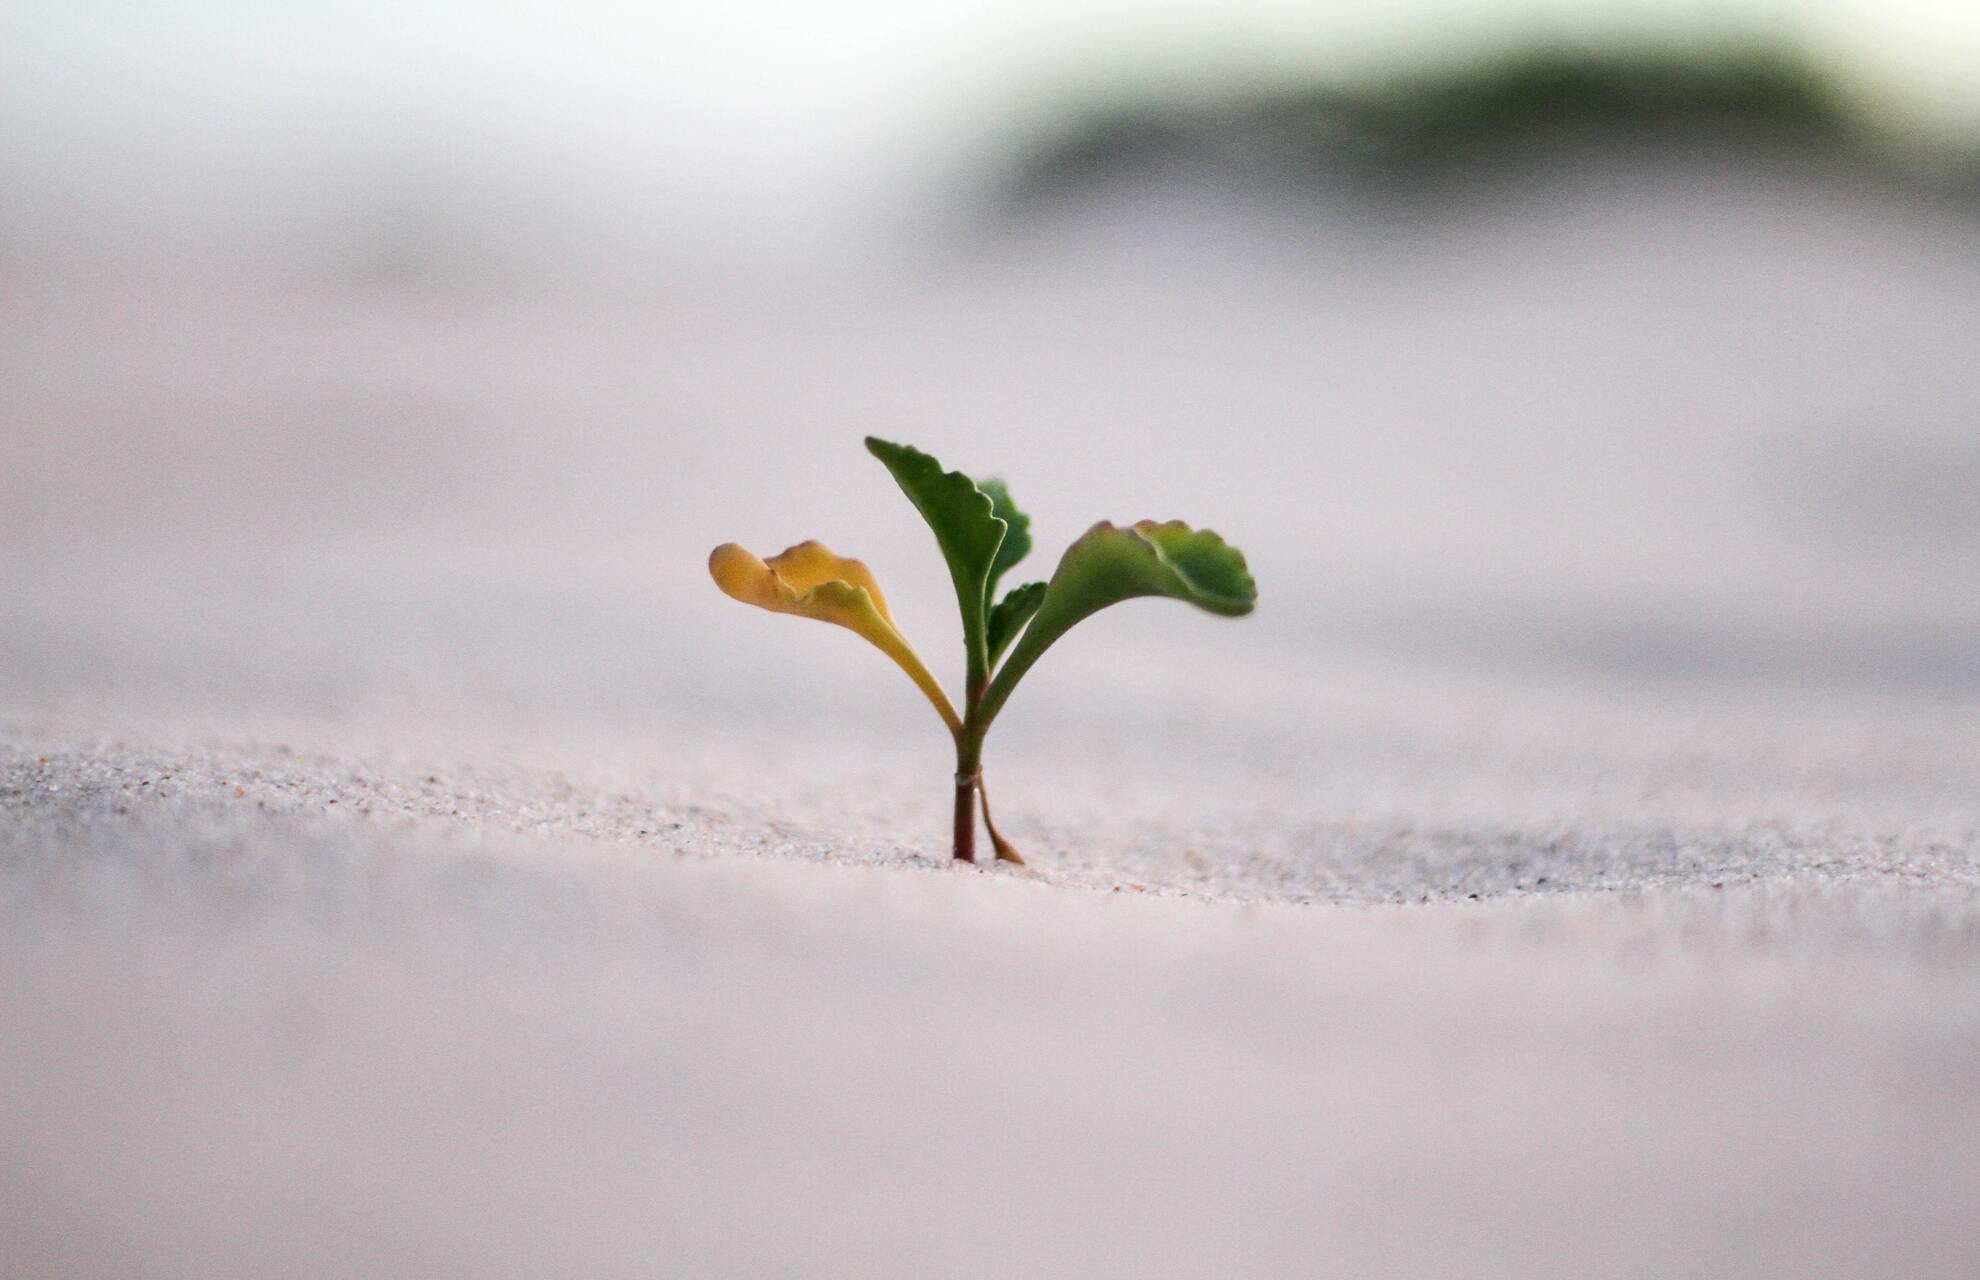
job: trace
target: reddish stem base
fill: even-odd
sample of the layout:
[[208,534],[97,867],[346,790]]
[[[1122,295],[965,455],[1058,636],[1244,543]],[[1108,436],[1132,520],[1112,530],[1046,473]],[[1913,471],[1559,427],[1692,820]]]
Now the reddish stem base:
[[954,856],[957,861],[975,863],[975,830],[976,796],[981,774],[977,771],[966,775],[958,773],[955,780],[954,833]]

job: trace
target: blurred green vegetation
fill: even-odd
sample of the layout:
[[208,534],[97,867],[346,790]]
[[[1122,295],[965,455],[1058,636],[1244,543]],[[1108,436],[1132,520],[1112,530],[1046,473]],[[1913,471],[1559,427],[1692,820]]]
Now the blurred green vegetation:
[[[1380,194],[1504,176],[1508,170],[1576,154],[1715,148],[1774,152],[1842,163],[1911,180],[1920,173],[1880,136],[1826,71],[1792,49],[1764,47],[1595,49],[1539,44],[1464,63],[1401,73],[1359,84],[1229,85],[1220,92],[1168,99],[1145,93],[1098,109],[1067,113],[1054,134],[1021,151],[1005,191],[1015,205],[1118,175],[1187,161],[1268,182],[1305,179],[1348,183]],[[1973,156],[1935,157],[1934,172],[1965,178],[1980,171]]]

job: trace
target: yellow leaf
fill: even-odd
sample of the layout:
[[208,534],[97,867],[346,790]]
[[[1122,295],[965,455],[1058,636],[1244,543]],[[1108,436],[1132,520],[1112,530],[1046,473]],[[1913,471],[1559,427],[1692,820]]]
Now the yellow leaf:
[[881,592],[869,569],[860,561],[838,556],[816,540],[810,539],[764,561],[737,544],[722,544],[711,553],[709,565],[714,582],[730,597],[767,610],[811,618],[848,628],[868,640],[900,666],[927,696],[953,734],[961,733],[961,722],[943,690],[899,632]]

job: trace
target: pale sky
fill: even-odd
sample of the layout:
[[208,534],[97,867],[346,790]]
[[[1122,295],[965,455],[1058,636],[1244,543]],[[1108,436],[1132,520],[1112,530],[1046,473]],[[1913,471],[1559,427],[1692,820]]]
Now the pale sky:
[[152,222],[262,184],[307,208],[336,206],[351,170],[429,151],[502,170],[539,162],[582,200],[663,197],[677,221],[660,234],[831,235],[886,200],[910,202],[945,166],[1069,105],[1142,86],[1354,75],[1529,38],[1656,39],[1747,35],[1801,44],[1900,134],[1980,131],[1980,4],[1972,0],[1132,0],[813,0],[631,5],[588,0],[353,0],[304,8],[251,0],[12,0],[0,15],[0,163],[8,170],[13,222],[61,221],[75,202],[114,212],[120,198]]

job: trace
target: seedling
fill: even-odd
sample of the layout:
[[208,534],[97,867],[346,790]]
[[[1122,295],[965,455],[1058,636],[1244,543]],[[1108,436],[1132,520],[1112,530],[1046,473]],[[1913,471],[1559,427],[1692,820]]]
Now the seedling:
[[1021,864],[1024,859],[993,825],[980,765],[985,734],[1017,685],[1045,650],[1081,620],[1110,605],[1136,597],[1165,595],[1232,618],[1252,611],[1257,593],[1242,553],[1209,530],[1194,530],[1182,522],[1097,523],[1067,548],[1049,582],[1028,582],[997,597],[999,580],[1031,550],[1030,519],[1017,508],[1001,480],[974,481],[913,448],[869,437],[865,447],[886,466],[932,530],[952,576],[961,611],[966,661],[964,709],[961,715],[896,626],[883,594],[864,563],[838,556],[817,541],[806,541],[764,561],[734,543],[718,546],[710,556],[710,573],[723,592],[747,604],[844,626],[870,641],[905,671],[941,716],[955,742],[954,857],[975,862],[975,813],[979,806],[997,858]]

